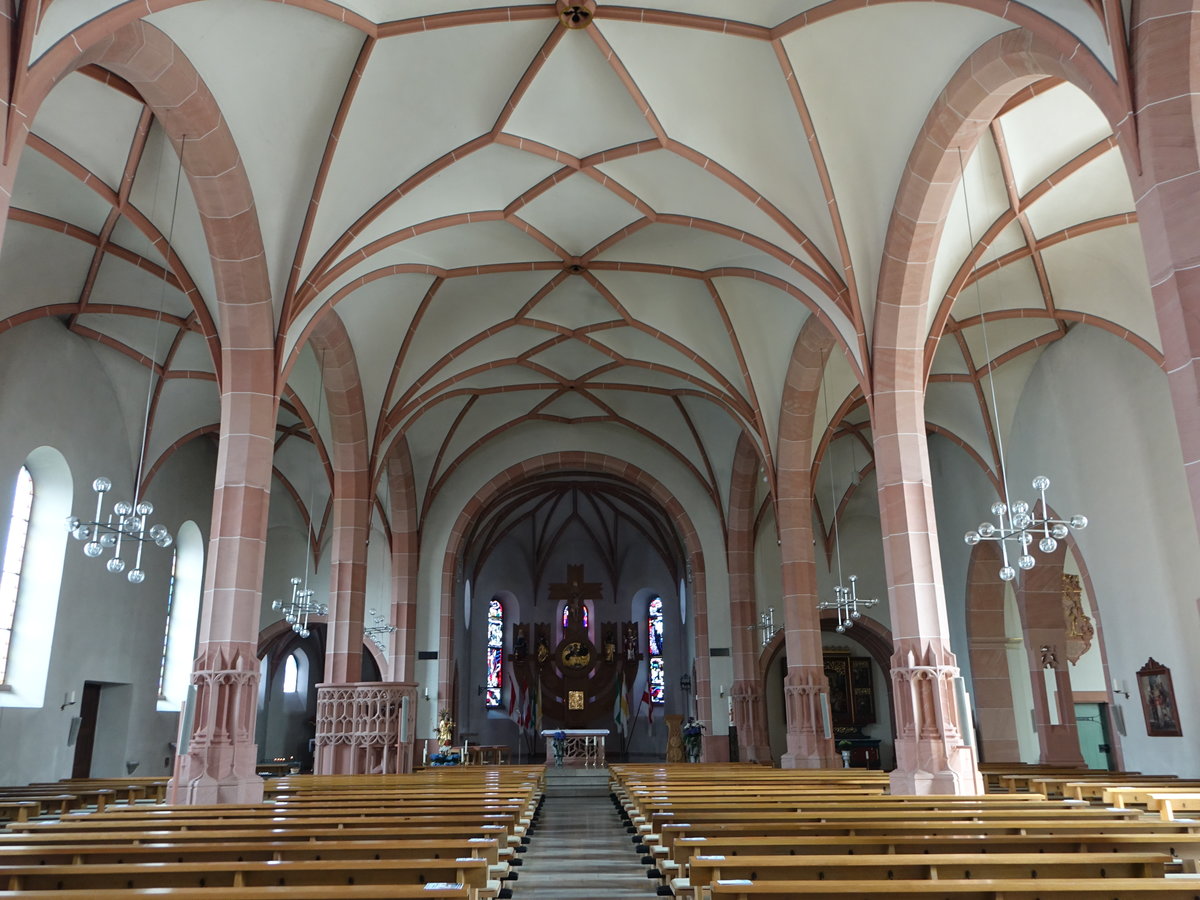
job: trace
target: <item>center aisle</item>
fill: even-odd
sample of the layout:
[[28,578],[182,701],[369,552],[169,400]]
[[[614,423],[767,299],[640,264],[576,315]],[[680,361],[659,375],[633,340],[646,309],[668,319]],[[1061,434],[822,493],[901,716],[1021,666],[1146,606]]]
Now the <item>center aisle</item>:
[[551,770],[535,832],[519,872],[519,880],[512,885],[516,900],[606,900],[610,898],[653,898],[657,882],[646,877],[646,870],[609,798],[606,781],[584,778],[554,777],[568,773]]

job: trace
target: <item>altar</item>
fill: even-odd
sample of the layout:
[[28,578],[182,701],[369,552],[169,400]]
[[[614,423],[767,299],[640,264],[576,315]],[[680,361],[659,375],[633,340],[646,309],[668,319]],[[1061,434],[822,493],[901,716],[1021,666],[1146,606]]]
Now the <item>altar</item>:
[[562,765],[579,765],[598,768],[606,766],[605,749],[605,741],[609,733],[609,729],[543,729],[540,734],[546,739],[546,760],[548,766],[555,759],[554,748],[554,735],[559,734],[564,735],[562,759]]

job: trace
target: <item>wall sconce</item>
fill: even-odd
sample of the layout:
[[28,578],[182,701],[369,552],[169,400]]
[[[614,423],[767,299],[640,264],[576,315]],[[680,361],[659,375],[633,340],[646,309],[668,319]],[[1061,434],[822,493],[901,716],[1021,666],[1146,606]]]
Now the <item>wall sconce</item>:
[[65,693],[64,696],[64,701],[60,707],[60,711],[64,710],[69,706],[73,706],[77,704],[77,692],[72,690]]
[[1127,701],[1130,697],[1130,693],[1125,682],[1114,679],[1111,684],[1111,690],[1114,695],[1122,695]]
[[430,701],[430,695],[429,690],[426,686],[423,691],[423,697],[425,701]]
[[722,683],[719,687],[719,697],[724,698],[725,696],[725,687]]

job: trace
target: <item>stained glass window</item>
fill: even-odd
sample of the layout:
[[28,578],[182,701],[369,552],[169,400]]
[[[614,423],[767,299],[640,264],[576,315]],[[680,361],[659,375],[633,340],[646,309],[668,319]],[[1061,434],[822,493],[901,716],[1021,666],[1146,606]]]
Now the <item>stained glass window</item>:
[[488,606],[488,621],[487,672],[485,706],[491,708],[501,707],[503,648],[503,607],[499,599],[493,597]]
[[660,597],[653,597],[649,603],[647,620],[648,624],[649,678],[650,701],[655,704],[663,704],[665,700],[665,664],[663,658],[663,641],[664,633],[663,602]]
[[19,588],[33,499],[33,483],[29,470],[22,465],[17,477],[0,582],[0,683],[4,682],[6,673]]
[[[581,605],[582,621],[582,627],[586,630],[589,626],[589,615],[587,605]],[[562,627],[564,630],[568,627],[569,619],[569,606],[564,605],[562,616]]]

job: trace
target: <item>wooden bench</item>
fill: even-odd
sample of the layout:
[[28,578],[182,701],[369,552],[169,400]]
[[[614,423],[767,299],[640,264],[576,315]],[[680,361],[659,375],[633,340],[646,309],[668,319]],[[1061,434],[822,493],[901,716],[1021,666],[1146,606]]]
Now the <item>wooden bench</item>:
[[7,821],[24,822],[41,814],[42,805],[39,801],[24,799],[8,799],[0,798],[0,818]]
[[1148,795],[1147,808],[1151,811],[1159,811],[1162,821],[1175,821],[1175,811],[1200,811],[1200,792],[1153,792]]
[[283,840],[240,841],[235,844],[225,841],[161,842],[136,844],[80,843],[56,844],[0,844],[0,865],[36,865],[111,864],[153,862],[195,862],[228,860],[249,861],[333,859],[375,860],[380,859],[427,859],[473,857],[485,860],[491,871],[503,874],[508,867],[500,863],[498,842],[493,838],[427,838],[416,839],[377,840],[373,839]]
[[665,855],[669,855],[674,841],[692,836],[780,836],[835,835],[898,836],[917,834],[945,835],[1066,835],[1077,836],[1081,834],[1107,835],[1148,834],[1160,836],[1174,834],[1200,834],[1200,823],[1190,823],[1177,820],[1171,822],[1143,819],[1109,820],[1101,822],[1006,820],[989,822],[924,822],[920,821],[882,822],[863,819],[838,822],[730,822],[700,827],[685,823],[664,826],[661,836]]
[[923,834],[885,835],[726,835],[686,837],[673,842],[671,859],[664,862],[675,871],[686,871],[686,865],[695,855],[833,855],[839,853],[852,856],[879,854],[1022,853],[1113,853],[1146,852],[1166,855],[1179,860],[1183,871],[1196,873],[1200,852],[1200,834],[1151,834],[1113,835],[1082,833],[1049,835],[1039,834],[1012,835],[970,834],[927,835]]
[[484,824],[468,828],[459,823],[437,824],[372,826],[350,829],[329,826],[296,830],[271,826],[246,827],[241,826],[220,830],[173,830],[167,829],[87,831],[83,833],[69,830],[0,834],[0,853],[8,846],[31,847],[51,847],[84,843],[93,846],[126,846],[224,842],[237,847],[264,842],[285,840],[298,841],[306,840],[319,847],[328,841],[409,840],[480,837],[495,839],[499,845],[501,858],[512,853],[506,845],[507,830],[504,826]]
[[469,898],[495,897],[500,889],[499,881],[489,882],[487,863],[483,859],[469,857],[460,859],[382,859],[364,867],[361,861],[341,859],[327,860],[164,862],[146,863],[0,866],[0,883],[10,890],[56,891],[73,888],[116,889],[191,887],[237,887],[374,884],[391,886],[449,882],[463,884],[470,888]]
[[742,879],[771,881],[858,880],[923,880],[1024,878],[1081,879],[1116,878],[1162,878],[1169,858],[1164,854],[1141,853],[1075,853],[1053,854],[1023,853],[844,855],[818,855],[795,857],[780,855],[733,856],[704,854],[691,857],[688,878],[677,878],[670,884],[676,896],[689,895],[701,900],[704,888],[716,880]]
[[[471,900],[471,889],[465,884],[427,884],[421,885],[304,885],[252,887],[118,889],[67,889],[53,892],[53,900],[433,900],[438,897],[453,900]],[[49,900],[46,891],[0,891],[0,900]]]

